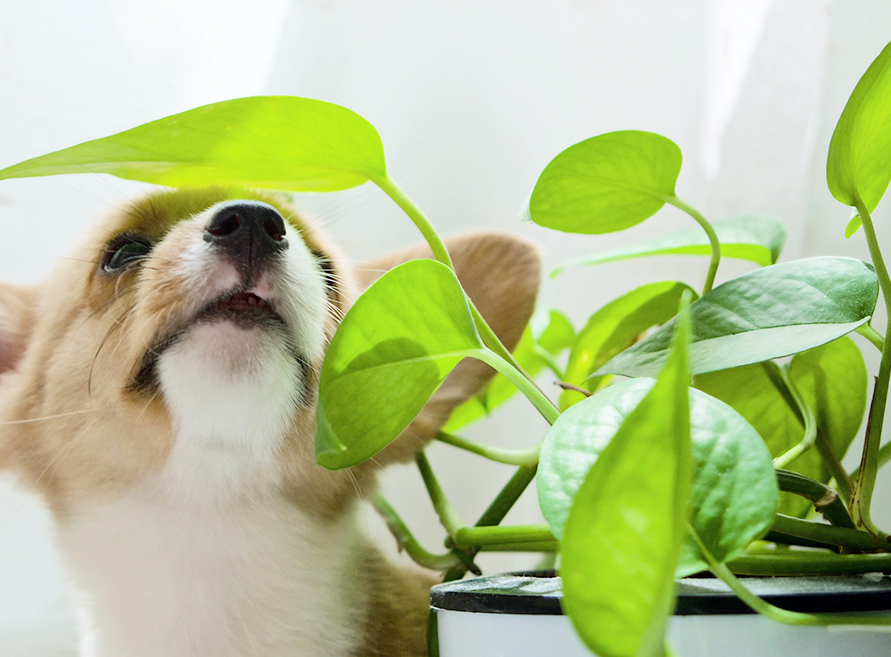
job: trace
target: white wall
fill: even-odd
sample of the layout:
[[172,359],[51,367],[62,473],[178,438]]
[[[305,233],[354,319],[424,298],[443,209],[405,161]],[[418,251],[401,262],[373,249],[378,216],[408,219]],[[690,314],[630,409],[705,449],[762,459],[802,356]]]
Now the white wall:
[[[392,175],[445,233],[486,226],[516,231],[540,243],[548,266],[643,236],[690,224],[686,217],[669,209],[627,233],[599,237],[565,236],[517,221],[540,170],[561,149],[586,137],[623,127],[652,130],[674,138],[685,154],[678,193],[712,218],[765,211],[783,217],[790,232],[784,259],[824,252],[867,257],[861,239],[843,240],[848,214],[825,190],[825,154],[835,121],[858,77],[891,36],[891,4],[881,0],[673,0],[344,0],[224,2],[195,1],[28,3],[0,0],[0,166],[208,102],[261,93],[309,96],[344,104],[368,118],[382,134]],[[86,175],[0,182],[0,280],[38,281],[90,222],[144,187],[115,179]],[[0,654],[15,654],[21,640],[33,642],[21,654],[38,654],[35,641],[66,643],[68,634],[36,633],[24,623],[46,624],[48,609],[63,609],[61,577],[40,507],[6,483],[0,490],[0,629]],[[379,191],[364,187],[337,195],[300,198],[355,259],[363,259],[418,239],[413,227]],[[574,272],[544,286],[542,302],[565,309],[579,324],[598,306],[646,281],[675,278],[700,286],[706,265],[704,259],[665,258]],[[506,479],[511,470],[436,447],[433,463],[465,518],[473,519]],[[404,467],[384,474],[385,488],[430,548],[439,545],[442,536],[413,470]],[[515,402],[508,411],[468,434],[500,444],[529,445],[546,426],[531,410]],[[512,521],[536,522],[535,497],[527,495]],[[718,279],[746,272],[748,265],[727,262]],[[512,557],[484,563],[503,568],[529,561]],[[876,217],[881,233],[889,211],[881,207]],[[887,486],[878,498],[891,499]]]

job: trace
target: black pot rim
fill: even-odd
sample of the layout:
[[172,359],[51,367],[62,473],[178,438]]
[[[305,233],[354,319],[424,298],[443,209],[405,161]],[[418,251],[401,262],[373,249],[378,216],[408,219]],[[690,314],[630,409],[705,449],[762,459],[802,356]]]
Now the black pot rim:
[[[562,615],[560,581],[553,571],[522,571],[439,584],[431,589],[431,604],[433,609],[481,613],[539,615]],[[880,573],[873,574],[794,577],[748,577],[742,578],[749,589],[772,604],[789,610],[810,613],[829,613],[879,611],[891,611],[891,578]],[[720,580],[709,576],[680,579],[675,615],[723,615],[755,613],[732,593]]]

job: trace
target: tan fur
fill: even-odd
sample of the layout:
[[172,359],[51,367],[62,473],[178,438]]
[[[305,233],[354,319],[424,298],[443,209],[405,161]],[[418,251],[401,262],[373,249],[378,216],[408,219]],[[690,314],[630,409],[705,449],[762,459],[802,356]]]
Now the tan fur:
[[[416,248],[381,259],[352,274],[337,265],[337,255],[319,232],[275,197],[233,187],[156,193],[103,222],[69,259],[64,260],[40,288],[0,287],[0,461],[19,473],[23,482],[43,496],[60,522],[72,508],[113,500],[165,466],[175,438],[165,402],[159,392],[135,390],[131,384],[145,356],[159,338],[196,311],[175,275],[164,265],[177,259],[193,231],[201,228],[183,220],[226,198],[260,199],[276,207],[297,228],[308,245],[332,258],[339,284],[326,332],[329,339],[336,327],[335,315],[346,311],[352,297],[352,275],[363,289],[385,270],[411,258],[431,256],[425,248]],[[473,302],[509,348],[515,345],[532,311],[540,274],[538,254],[529,243],[498,233],[478,233],[447,241],[459,276]],[[426,600],[431,578],[393,567],[370,546],[365,554],[364,576],[374,587],[365,622],[367,641],[361,656],[416,657],[425,654]],[[358,484],[363,495],[372,491],[375,468],[361,466],[352,472],[331,472],[313,464],[314,399],[294,415],[279,464],[284,495],[297,507],[319,518],[336,519],[355,505]],[[494,373],[487,365],[469,360],[460,364],[421,414],[399,439],[375,458],[377,464],[407,460],[437,432],[455,406],[480,390]],[[139,230],[158,242],[145,266],[110,278],[96,267],[108,240],[123,230]]]

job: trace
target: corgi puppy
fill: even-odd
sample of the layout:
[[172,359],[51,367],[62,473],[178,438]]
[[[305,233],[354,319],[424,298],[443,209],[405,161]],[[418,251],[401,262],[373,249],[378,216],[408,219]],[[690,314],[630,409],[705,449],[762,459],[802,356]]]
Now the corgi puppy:
[[[355,295],[384,271],[413,257],[431,257],[422,247],[371,262],[364,270],[348,271],[320,231],[273,196],[233,187],[155,192],[105,221],[41,286],[0,286],[0,462],[45,500],[54,518],[57,541],[71,580],[84,657],[422,657],[432,575],[393,565],[367,540],[357,520],[359,498],[373,492],[375,471],[383,464],[410,459],[439,429],[453,408],[480,390],[494,372],[478,361],[463,361],[409,428],[370,463],[345,471],[328,471],[314,464],[314,422],[319,370],[328,342]],[[476,233],[447,241],[456,269],[472,300],[509,348],[516,344],[532,311],[540,275],[537,251],[523,240],[496,233]]]

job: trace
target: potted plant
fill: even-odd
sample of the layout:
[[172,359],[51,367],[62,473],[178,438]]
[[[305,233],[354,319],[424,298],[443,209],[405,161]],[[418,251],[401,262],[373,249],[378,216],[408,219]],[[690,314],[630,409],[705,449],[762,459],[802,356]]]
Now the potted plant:
[[[410,261],[381,276],[354,304],[331,343],[321,375],[316,442],[317,463],[327,468],[349,468],[374,456],[402,432],[462,358],[477,358],[500,372],[486,392],[455,412],[438,437],[449,444],[517,467],[516,473],[474,525],[466,524],[449,504],[423,452],[416,461],[447,535],[446,550],[435,555],[420,546],[392,506],[380,496],[374,501],[402,546],[419,564],[444,571],[447,583],[475,570],[474,557],[482,549],[559,551],[563,593],[555,597],[556,578],[520,578],[521,588],[544,591],[536,609],[564,609],[581,639],[560,655],[584,645],[602,655],[655,655],[670,650],[664,636],[676,603],[681,614],[706,597],[719,608],[742,604],[777,622],[794,626],[891,626],[889,597],[888,576],[841,580],[835,593],[825,588],[841,574],[891,573],[891,543],[870,516],[877,470],[891,455],[881,436],[891,370],[891,329],[883,338],[870,324],[879,293],[891,308],[891,283],[870,217],[891,179],[891,45],[866,71],[847,104],[830,145],[827,178],[834,197],[855,209],[847,233],[863,228],[873,263],[827,256],[776,264],[783,237],[782,225],[766,217],[737,217],[713,224],[674,193],[682,156],[673,142],[652,132],[626,131],[603,134],[570,147],[547,165],[531,195],[530,220],[558,231],[608,233],[638,224],[669,203],[690,215],[700,227],[597,256],[586,264],[664,253],[707,253],[711,263],[701,292],[677,281],[657,282],[636,289],[597,311],[577,335],[559,312],[538,317],[513,355],[506,350],[460,287],[445,246],[422,212],[388,176],[379,136],[360,116],[335,105],[299,98],[250,98],[210,105],[0,170],[0,179],[91,170],[160,184],[183,185],[229,181],[288,190],[333,191],[372,181],[402,208],[427,240],[435,259]],[[463,425],[500,404],[515,387],[553,426],[531,449],[499,450],[455,435]],[[546,525],[500,526],[502,519],[535,476]],[[769,603],[786,599],[773,583],[740,581],[739,575],[823,576],[807,585],[788,611]],[[505,586],[480,582],[437,589],[433,600],[442,607],[457,595],[476,601],[517,591],[513,580]],[[861,353],[845,335],[857,331],[883,354],[871,404],[866,402],[867,377]],[[721,256],[752,260],[764,267],[712,288]],[[839,463],[866,413],[868,421],[861,465],[850,474]],[[566,390],[554,404],[531,377],[545,367],[557,373]],[[891,638],[875,629],[863,632],[858,654],[886,654]],[[774,636],[745,622],[716,632],[741,631],[745,654],[752,654],[754,635]],[[687,644],[681,620],[671,621],[671,640],[687,654],[710,654]],[[372,386],[371,369],[399,378],[400,386]],[[442,330],[420,335],[410,329],[420,315]],[[684,580],[678,599],[676,579],[710,571],[716,579]],[[443,637],[444,654],[454,654],[454,639]],[[225,148],[206,148],[225,131]],[[437,650],[436,623],[431,624],[431,651]],[[464,636],[460,655],[473,654],[473,649]],[[826,521],[807,518],[812,507]],[[741,603],[726,603],[730,591]]]

